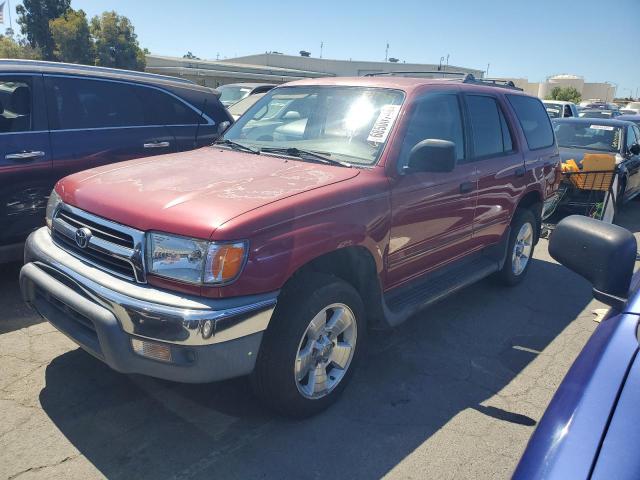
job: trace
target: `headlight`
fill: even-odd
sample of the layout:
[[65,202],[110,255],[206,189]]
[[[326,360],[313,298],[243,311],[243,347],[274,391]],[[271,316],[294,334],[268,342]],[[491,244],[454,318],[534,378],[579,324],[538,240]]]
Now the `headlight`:
[[147,272],[160,276],[195,284],[225,284],[237,279],[245,263],[248,250],[245,242],[223,243],[210,242],[162,233],[150,232],[147,238]]
[[61,198],[54,189],[51,193],[49,197],[46,209],[46,224],[50,230],[52,226],[52,218],[55,211],[58,205],[62,202]]

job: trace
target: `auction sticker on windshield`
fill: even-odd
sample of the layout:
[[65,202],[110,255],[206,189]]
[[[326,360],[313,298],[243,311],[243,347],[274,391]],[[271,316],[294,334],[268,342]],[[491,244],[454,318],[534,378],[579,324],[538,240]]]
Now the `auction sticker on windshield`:
[[590,125],[589,129],[599,130],[603,130],[610,131],[614,130],[615,127],[611,126],[603,125]]
[[377,143],[384,143],[386,140],[397,116],[400,109],[400,105],[384,105],[381,109],[378,117],[370,131],[367,141]]

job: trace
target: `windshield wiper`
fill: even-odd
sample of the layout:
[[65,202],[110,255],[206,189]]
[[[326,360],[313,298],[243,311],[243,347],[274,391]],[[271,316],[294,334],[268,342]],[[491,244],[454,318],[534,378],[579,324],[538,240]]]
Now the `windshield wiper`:
[[211,145],[223,145],[228,146],[233,149],[250,153],[256,154],[260,155],[260,151],[252,148],[240,143],[231,140],[225,139],[221,139],[216,141]]
[[295,147],[265,147],[259,150],[268,153],[282,154],[286,155],[314,161],[325,164],[341,166],[351,168],[351,164],[330,158],[328,153],[322,154],[309,150],[299,149]]

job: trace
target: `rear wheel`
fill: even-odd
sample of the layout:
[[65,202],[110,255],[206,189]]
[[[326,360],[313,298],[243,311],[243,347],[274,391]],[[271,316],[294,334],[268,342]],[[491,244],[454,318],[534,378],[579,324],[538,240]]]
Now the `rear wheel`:
[[350,378],[363,349],[366,336],[364,309],[360,296],[351,285],[333,276],[324,274],[311,274],[298,278],[294,286],[283,293],[271,323],[265,334],[251,382],[255,392],[271,406],[283,415],[295,417],[306,417],[320,412],[337,400]]
[[506,285],[515,285],[521,282],[529,269],[535,245],[536,235],[535,230],[537,223],[534,215],[529,209],[518,209],[512,221],[510,234],[505,262],[501,270],[498,272],[497,277]]

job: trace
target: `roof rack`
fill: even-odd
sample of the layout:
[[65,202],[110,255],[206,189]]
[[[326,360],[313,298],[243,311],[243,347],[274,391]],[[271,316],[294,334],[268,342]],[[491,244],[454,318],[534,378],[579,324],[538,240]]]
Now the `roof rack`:
[[523,91],[523,89],[516,86],[512,80],[507,80],[491,78],[483,78],[479,79],[475,78],[472,74],[468,74],[463,78],[463,83],[467,83],[474,84],[491,86],[505,88],[514,90]]
[[388,76],[397,76],[414,77],[418,77],[422,75],[441,75],[444,76],[450,75],[464,76],[468,74],[461,72],[434,71],[390,71],[388,72],[376,72],[368,73],[364,75],[365,77]]
[[[491,78],[476,78],[473,74],[461,72],[429,71],[394,71],[390,72],[384,72],[368,73],[363,76],[367,77],[388,76],[419,77],[423,75],[440,75],[444,78],[447,76],[456,76],[460,78],[451,78],[452,81],[459,81],[463,83],[498,87],[521,91],[523,91],[523,89],[516,86],[514,82],[510,80],[506,80]],[[438,78],[436,77],[428,77],[431,78]]]
[[49,61],[21,59],[3,59],[0,63],[0,67],[5,66],[33,66],[48,67],[60,70],[75,70],[81,72],[111,73],[123,76],[136,77],[143,79],[145,78],[162,80],[193,85],[198,85],[189,79],[140,71],[136,71],[106,67]]

